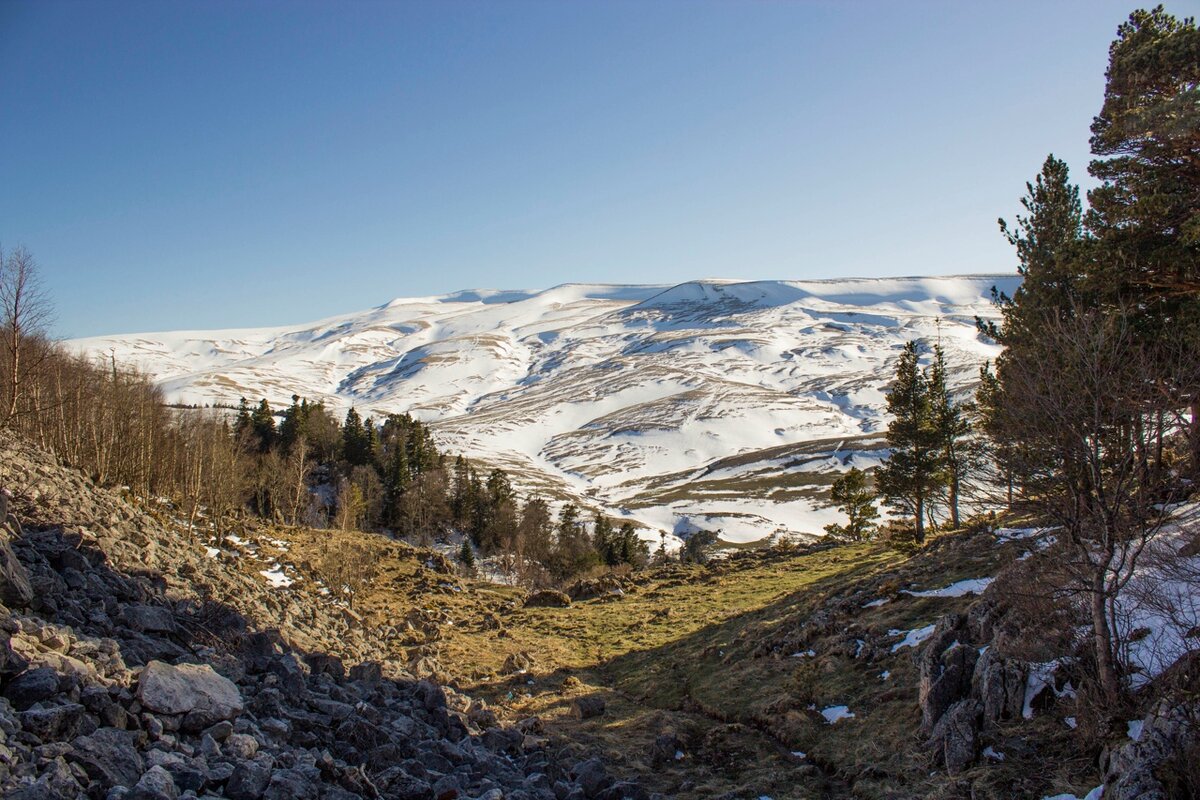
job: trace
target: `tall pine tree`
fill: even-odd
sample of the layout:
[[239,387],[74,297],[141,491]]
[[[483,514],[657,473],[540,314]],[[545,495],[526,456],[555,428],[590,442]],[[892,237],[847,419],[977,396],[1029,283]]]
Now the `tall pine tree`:
[[925,515],[929,501],[945,483],[943,440],[934,422],[929,381],[919,364],[919,355],[916,343],[911,341],[906,344],[897,364],[895,379],[887,398],[887,408],[893,419],[886,433],[891,455],[876,473],[876,484],[889,506],[912,517],[917,543],[923,542],[925,533]]

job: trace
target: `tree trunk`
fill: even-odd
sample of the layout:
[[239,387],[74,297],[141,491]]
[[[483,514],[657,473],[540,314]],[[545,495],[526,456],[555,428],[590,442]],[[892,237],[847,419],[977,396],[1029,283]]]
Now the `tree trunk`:
[[919,544],[924,543],[924,498],[918,498],[916,505],[915,524],[915,541]]
[[1091,592],[1091,608],[1094,648],[1099,680],[1107,701],[1112,704],[1118,700],[1120,691],[1115,665],[1112,643],[1112,637],[1105,605],[1106,596],[1103,571],[1093,581]]
[[1191,414],[1192,418],[1189,433],[1189,437],[1191,449],[1191,463],[1194,476],[1200,476],[1200,396],[1192,401],[1191,410]]
[[956,474],[951,480],[949,486],[949,502],[950,506],[952,527],[956,529],[960,528],[959,493],[959,479]]

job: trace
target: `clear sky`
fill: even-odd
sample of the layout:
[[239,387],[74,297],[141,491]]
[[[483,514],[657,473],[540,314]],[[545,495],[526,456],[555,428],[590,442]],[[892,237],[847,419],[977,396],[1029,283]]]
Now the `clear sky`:
[[[474,288],[541,288],[565,282],[672,283],[702,277],[801,279],[1013,270],[1014,258],[997,231],[996,217],[1015,214],[1025,183],[1053,150],[1086,186],[1088,125],[1101,104],[1108,43],[1135,3],[1100,0],[1013,2],[515,2],[82,2],[0,0],[0,245],[31,249],[57,304],[57,335],[283,324],[367,308],[395,298]],[[1194,15],[1196,2],[1174,3],[1169,12]]]

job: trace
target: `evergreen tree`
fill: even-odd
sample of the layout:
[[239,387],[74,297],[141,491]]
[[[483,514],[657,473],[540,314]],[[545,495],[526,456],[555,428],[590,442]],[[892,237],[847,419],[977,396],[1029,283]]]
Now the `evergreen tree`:
[[889,506],[912,517],[917,543],[923,542],[925,530],[924,519],[928,501],[945,484],[943,440],[934,423],[928,378],[920,368],[916,343],[910,341],[906,345],[897,365],[895,380],[887,397],[887,409],[893,418],[886,435],[891,452],[889,458],[876,472],[876,484]]
[[367,445],[367,437],[366,430],[358,413],[355,408],[351,406],[346,415],[342,430],[342,456],[352,467],[370,462],[370,455]]
[[476,567],[476,561],[473,549],[469,538],[464,538],[459,553],[459,560],[468,571],[473,573]]
[[276,431],[273,413],[268,402],[264,397],[251,415],[250,420],[250,428],[255,439],[259,452],[266,452],[275,444]]
[[242,397],[239,404],[234,429],[235,435],[239,440],[243,440],[250,435],[253,428],[252,420],[247,398]]
[[1083,266],[1084,258],[1081,206],[1078,187],[1070,182],[1068,166],[1050,154],[1033,183],[1026,183],[1027,195],[1020,200],[1028,215],[1017,216],[1015,226],[1010,227],[1004,219],[998,220],[1002,234],[1016,250],[1022,282],[1012,297],[994,294],[1003,316],[1000,324],[978,322],[985,333],[1010,350],[1025,345],[1035,346],[1042,337],[1039,331],[1049,316],[1066,314],[1080,301],[1087,274]]
[[1091,125],[1091,150],[1096,157],[1088,169],[1102,184],[1089,192],[1088,226],[1102,241],[1109,254],[1104,261],[1110,268],[1101,277],[1105,285],[1141,303],[1150,303],[1147,313],[1172,316],[1180,302],[1195,303],[1200,292],[1200,45],[1200,32],[1192,18],[1177,20],[1160,5],[1150,11],[1136,10],[1120,28],[1110,48],[1103,107]]
[[622,525],[618,533],[618,539],[620,543],[620,561],[638,568],[642,568],[648,563],[650,554],[648,544],[640,539],[632,522],[626,521]]
[[825,531],[830,535],[855,541],[861,541],[870,538],[879,515],[875,505],[875,493],[869,484],[867,475],[856,467],[854,467],[834,481],[831,492],[831,499],[848,518],[847,525],[832,524],[825,526]]
[[603,562],[611,567],[622,563],[622,555],[619,542],[615,537],[615,532],[611,521],[601,513],[597,511],[593,526],[593,546]]
[[1136,10],[1120,28],[1110,48],[1104,103],[1092,125],[1090,173],[1102,183],[1089,192],[1088,226],[1101,245],[1095,283],[1107,302],[1132,318],[1137,337],[1146,344],[1147,357],[1159,363],[1161,412],[1169,415],[1190,406],[1191,420],[1187,430],[1193,476],[1200,476],[1200,378],[1195,373],[1192,356],[1200,346],[1200,90],[1200,33],[1193,18],[1178,20],[1158,6],[1151,10]]
[[283,420],[278,429],[278,436],[279,444],[284,453],[290,453],[293,445],[304,433],[303,428],[303,418],[304,414],[301,404],[301,396],[293,394],[292,399],[292,404],[284,411]]
[[929,387],[932,421],[941,441],[947,493],[947,500],[951,515],[951,524],[956,529],[960,527],[960,494],[965,479],[974,466],[973,450],[970,440],[971,426],[963,407],[955,403],[948,388],[944,349],[938,343],[934,349],[934,360],[929,373]]

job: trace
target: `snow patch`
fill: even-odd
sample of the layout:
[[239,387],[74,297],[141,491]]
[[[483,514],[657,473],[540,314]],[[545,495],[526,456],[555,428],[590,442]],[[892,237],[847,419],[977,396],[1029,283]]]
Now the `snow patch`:
[[[935,624],[931,624],[927,626],[905,632],[905,638],[892,646],[891,650],[892,654],[906,647],[915,647],[931,636],[935,629]],[[896,631],[891,635],[897,635],[903,631]]]
[[833,706],[828,707],[820,711],[821,714],[829,724],[834,724],[840,720],[854,718],[855,714],[849,711],[848,707],[844,705]]
[[935,598],[955,598],[970,594],[979,594],[994,581],[993,577],[962,580],[940,589],[921,591],[900,590],[905,594],[916,597]]

